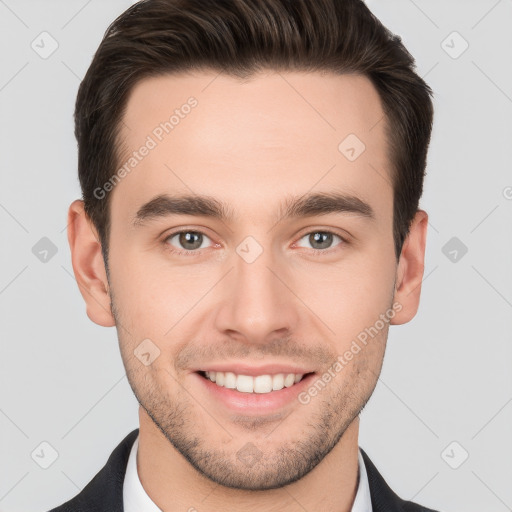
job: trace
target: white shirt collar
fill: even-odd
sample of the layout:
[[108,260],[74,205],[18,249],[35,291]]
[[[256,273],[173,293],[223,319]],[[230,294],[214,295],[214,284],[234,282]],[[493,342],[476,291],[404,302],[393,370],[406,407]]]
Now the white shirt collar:
[[366,469],[363,457],[360,450],[358,450],[359,470],[359,482],[354,503],[353,504],[351,512],[373,512],[368,478]]
[[138,447],[139,436],[137,436],[130,452],[123,487],[123,498],[124,512],[162,512],[160,508],[153,502],[146,492],[142,485],[138,475],[136,458]]
[[[123,500],[125,512],[161,512],[161,510],[151,499],[146,492],[142,485],[138,475],[136,458],[137,454],[139,437],[137,437],[131,449],[127,466],[123,487]],[[359,469],[359,483],[354,503],[351,512],[372,512],[372,508],[368,478],[363,458],[360,450],[358,451]]]

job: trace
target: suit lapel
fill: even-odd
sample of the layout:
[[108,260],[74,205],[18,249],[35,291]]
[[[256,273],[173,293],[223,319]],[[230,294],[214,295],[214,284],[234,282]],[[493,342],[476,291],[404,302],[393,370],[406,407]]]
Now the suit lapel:
[[110,455],[105,465],[95,476],[80,493],[71,500],[58,507],[51,510],[50,512],[124,512],[123,505],[123,484],[128,460],[131,448],[138,434],[139,429],[135,429],[126,436]]
[[373,512],[437,512],[409,501],[405,501],[395,494],[385,481],[363,449],[360,448],[364,461],[368,476],[372,506]]
[[404,510],[401,504],[401,499],[392,491],[378,471],[364,450],[360,448],[365,464],[368,476],[373,512],[401,512]]

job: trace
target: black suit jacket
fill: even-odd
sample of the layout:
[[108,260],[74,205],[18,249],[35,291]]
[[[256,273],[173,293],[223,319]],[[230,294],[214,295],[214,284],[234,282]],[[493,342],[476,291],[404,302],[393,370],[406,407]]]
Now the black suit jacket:
[[[127,435],[113,451],[105,465],[94,477],[81,492],[69,501],[48,512],[123,512],[123,483],[129,455],[132,446],[140,429],[135,429]],[[365,452],[361,449],[368,476],[373,512],[437,512],[411,502],[402,500],[390,489]]]

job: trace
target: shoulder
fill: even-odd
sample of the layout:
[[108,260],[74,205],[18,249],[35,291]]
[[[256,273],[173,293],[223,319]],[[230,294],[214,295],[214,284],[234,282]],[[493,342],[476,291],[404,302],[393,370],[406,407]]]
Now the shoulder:
[[82,491],[70,500],[57,507],[50,510],[49,512],[123,512],[123,483],[130,451],[139,431],[138,428],[129,433],[112,452],[105,465],[93,478]]
[[360,448],[366,468],[370,490],[373,512],[439,512],[439,511],[427,508],[419,504],[401,499],[388,485],[371,460],[364,450]]

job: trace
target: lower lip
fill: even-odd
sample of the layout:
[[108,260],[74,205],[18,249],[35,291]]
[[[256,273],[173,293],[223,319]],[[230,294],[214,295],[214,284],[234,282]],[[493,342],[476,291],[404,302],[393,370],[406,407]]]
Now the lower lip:
[[305,376],[300,382],[296,383],[290,387],[285,387],[280,390],[267,393],[251,393],[241,392],[237,390],[219,386],[196,372],[193,375],[200,381],[200,385],[204,386],[207,392],[216,400],[220,402],[228,409],[235,412],[251,415],[261,415],[273,413],[278,411],[289,404],[295,401],[299,403],[297,396],[308,387],[315,376],[315,373],[311,373]]

